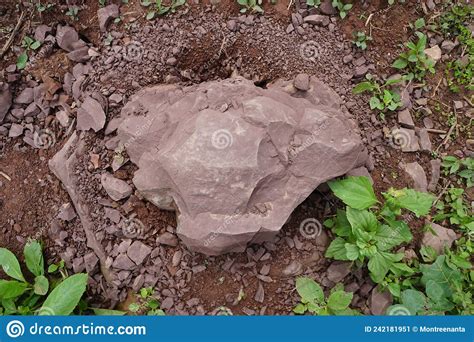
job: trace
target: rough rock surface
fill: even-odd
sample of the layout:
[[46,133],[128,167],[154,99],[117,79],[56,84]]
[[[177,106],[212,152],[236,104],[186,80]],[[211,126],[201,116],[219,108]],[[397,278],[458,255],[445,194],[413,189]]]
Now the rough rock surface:
[[340,99],[333,91],[312,77],[309,91],[302,93],[297,91],[291,82],[279,82],[266,89],[258,88],[252,82],[239,78],[182,88],[174,85],[159,86],[143,90],[135,95],[122,111],[123,122],[118,129],[118,135],[130,158],[139,168],[132,181],[144,197],[162,209],[178,211],[178,235],[190,249],[212,255],[244,250],[248,242],[262,242],[276,235],[296,207],[320,184],[341,175],[365,162],[366,153],[353,122],[340,109]]
[[2,123],[7,113],[11,106],[12,102],[12,96],[9,87],[9,85],[5,83],[0,83],[0,124]]
[[106,191],[109,196],[115,201],[119,201],[130,196],[134,190],[124,181],[116,178],[112,175],[108,173],[104,173],[101,177],[101,183],[103,187]]
[[422,242],[422,246],[429,246],[433,248],[439,254],[443,253],[445,247],[450,248],[455,240],[457,239],[456,233],[451,229],[445,228],[437,224],[429,222],[425,222],[431,226],[431,230],[429,230],[424,234]]
[[80,107],[77,112],[77,126],[78,130],[82,130],[86,131],[92,129],[97,132],[103,128],[105,124],[106,120],[106,116],[104,111],[100,103],[89,95],[84,101]]

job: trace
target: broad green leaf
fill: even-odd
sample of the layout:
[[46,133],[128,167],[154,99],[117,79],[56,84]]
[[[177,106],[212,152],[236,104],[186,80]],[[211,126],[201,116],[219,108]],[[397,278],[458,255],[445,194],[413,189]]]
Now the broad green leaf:
[[389,283],[387,287],[391,294],[395,297],[400,297],[401,293],[401,289],[399,284],[395,283]]
[[328,299],[327,304],[329,308],[330,309],[334,311],[339,311],[344,310],[348,307],[351,302],[353,297],[353,293],[341,290],[331,293]]
[[374,87],[372,83],[372,82],[365,81],[358,84],[352,90],[354,94],[358,94],[362,93],[366,91],[371,91]]
[[340,180],[328,182],[329,186],[336,196],[342,200],[345,204],[352,208],[362,210],[370,207],[377,203],[377,200],[370,182],[368,178],[363,176],[359,177],[351,177],[353,176]]
[[307,303],[320,303],[324,301],[324,294],[321,286],[312,279],[307,277],[301,277],[296,279],[296,289],[298,293],[302,299],[302,302]]
[[433,264],[429,265],[424,264],[420,265],[420,269],[423,275],[421,279],[422,284],[427,285],[429,281],[433,281],[439,285],[443,290],[444,296],[449,298],[452,294],[452,290],[451,285],[456,282],[460,281],[461,277],[462,277],[461,272],[457,269],[453,269],[447,266],[446,261],[446,255],[440,255]]
[[379,283],[383,281],[384,278],[388,272],[393,263],[399,261],[403,258],[403,254],[399,253],[400,254],[394,254],[386,252],[380,251],[375,254],[375,255],[371,257],[368,263],[368,268],[370,272],[370,276],[375,283]]
[[328,247],[324,255],[328,258],[332,258],[338,260],[349,260],[347,256],[347,252],[345,246],[346,242],[343,238],[337,237],[331,243]]
[[43,296],[47,294],[49,289],[49,284],[48,280],[45,276],[41,275],[35,278],[34,286],[34,290],[35,294]]
[[21,70],[25,68],[28,60],[28,56],[26,52],[24,52],[18,56],[16,65],[19,70]]
[[92,308],[93,311],[95,315],[100,316],[122,316],[126,315],[126,311],[114,310],[108,309]]
[[294,313],[299,314],[304,314],[307,310],[307,308],[305,304],[300,303],[298,304],[297,304],[293,310]]
[[146,16],[147,21],[148,20],[152,20],[155,16],[155,11],[149,11]]
[[41,245],[38,241],[34,240],[26,243],[24,250],[25,263],[27,267],[35,276],[39,276],[44,274],[44,262]]
[[9,276],[17,280],[24,281],[26,281],[25,280],[21,271],[20,265],[17,259],[13,253],[8,250],[4,248],[0,248],[0,265],[1,265],[4,272]]
[[351,225],[352,229],[355,235],[355,231],[358,230],[369,232],[373,232],[377,230],[378,226],[378,221],[374,214],[366,210],[360,210],[354,209],[350,207],[347,207],[346,213],[348,221]]
[[402,69],[406,68],[408,64],[407,60],[403,59],[404,58],[399,58],[394,62],[392,66],[397,69]]
[[445,295],[443,288],[433,280],[429,280],[426,284],[426,293],[429,298],[435,301],[438,301],[442,299]]
[[40,314],[44,313],[58,315],[67,315],[71,314],[79,302],[86,289],[88,278],[88,274],[75,274],[61,282],[49,295],[43,304],[42,308],[39,310]]
[[390,226],[388,225],[381,225],[377,231],[376,238],[377,248],[382,251],[389,250],[396,246],[400,245],[401,243],[408,242],[412,240],[412,235],[407,224],[401,221],[393,221]]
[[421,192],[411,189],[403,189],[398,191],[397,192],[398,196],[396,197],[394,202],[400,207],[412,211],[418,217],[425,216],[430,212],[433,202],[435,198],[432,194]]
[[30,47],[32,50],[36,50],[37,49],[41,46],[41,42],[37,41],[36,41],[30,45]]
[[425,26],[425,22],[424,18],[420,18],[416,20],[414,26],[416,30],[417,28],[417,30]]
[[356,260],[359,256],[359,249],[356,245],[348,243],[345,244],[346,254],[347,258],[352,261]]
[[382,110],[384,109],[384,105],[380,102],[379,98],[375,96],[372,96],[369,101],[370,110],[371,109],[377,109]]
[[426,299],[425,295],[421,292],[416,290],[408,289],[402,292],[401,296],[401,300],[402,304],[408,308],[412,314],[412,315],[416,315],[421,310],[425,307],[426,303]]
[[338,209],[337,212],[335,220],[335,226],[333,230],[336,235],[342,237],[349,237],[351,233],[351,226],[348,220],[347,219],[346,213],[344,210]]
[[26,283],[13,280],[8,281],[6,280],[0,280],[0,299],[2,300],[7,299],[16,298],[20,296],[25,292],[27,288],[27,284]]

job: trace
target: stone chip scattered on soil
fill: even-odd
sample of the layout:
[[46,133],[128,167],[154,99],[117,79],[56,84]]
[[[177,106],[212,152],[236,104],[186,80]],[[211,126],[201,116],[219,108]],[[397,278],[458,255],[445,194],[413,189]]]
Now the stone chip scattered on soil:
[[119,201],[128,197],[132,194],[133,190],[131,186],[124,181],[120,179],[116,178],[112,175],[108,173],[104,173],[101,177],[101,183],[103,187],[109,196],[115,201]]
[[103,128],[105,124],[106,120],[105,113],[100,103],[89,95],[84,101],[81,106],[77,111],[77,129],[86,131],[92,129],[97,132]]

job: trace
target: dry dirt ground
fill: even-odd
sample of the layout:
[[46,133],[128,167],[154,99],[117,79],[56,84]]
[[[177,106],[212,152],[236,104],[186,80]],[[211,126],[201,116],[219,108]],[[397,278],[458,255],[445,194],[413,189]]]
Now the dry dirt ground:
[[[122,102],[109,106],[108,121],[117,115],[128,97],[143,87],[168,82],[194,83],[224,78],[239,74],[262,86],[281,78],[291,79],[301,72],[314,75],[329,84],[342,98],[346,107],[358,121],[373,162],[371,173],[377,194],[390,188],[412,187],[412,181],[399,166],[400,162],[418,161],[430,176],[430,152],[402,153],[388,144],[383,128],[392,127],[397,119],[389,116],[385,122],[368,109],[367,97],[352,95],[352,88],[359,80],[356,69],[362,65],[367,66],[371,73],[388,76],[396,72],[389,67],[411,34],[409,24],[423,16],[428,18],[436,13],[424,13],[418,0],[390,6],[384,1],[354,1],[354,7],[344,21],[333,15],[328,26],[301,26],[288,32],[297,10],[293,0],[290,8],[287,0],[264,4],[265,14],[242,16],[235,1],[193,1],[173,13],[148,22],[145,18],[145,9],[135,0],[120,5],[121,21],[109,24],[107,33],[100,33],[97,15],[98,0],[75,1],[81,8],[76,18],[66,15],[67,1],[56,1],[54,7],[41,13],[16,1],[0,1],[0,47],[6,42],[21,13],[26,15],[11,47],[0,62],[0,79],[8,79],[7,67],[16,61],[22,37],[31,36],[40,23],[53,27],[58,24],[73,26],[85,42],[96,48],[101,53],[91,61],[92,69],[79,91],[100,91],[103,95],[120,94]],[[313,218],[322,221],[336,210],[338,203],[323,185],[298,207],[276,240],[261,246],[250,246],[246,253],[209,257],[189,252],[180,242],[165,246],[156,244],[156,235],[175,231],[176,221],[173,214],[161,211],[133,194],[126,203],[111,204],[121,215],[138,218],[148,229],[142,241],[154,249],[146,270],[134,272],[122,271],[123,284],[113,294],[102,291],[103,276],[94,268],[88,295],[89,301],[103,307],[125,307],[130,295],[142,286],[154,286],[161,300],[163,309],[169,314],[220,314],[225,306],[235,314],[290,314],[297,300],[294,288],[294,275],[300,274],[310,275],[328,289],[341,280],[348,290],[356,292],[352,306],[370,314],[369,296],[374,285],[362,270],[345,270],[330,261],[322,257],[330,238],[325,232],[313,240],[302,236],[299,228],[304,219]],[[69,202],[67,193],[48,168],[48,161],[63,145],[69,133],[49,115],[32,123],[53,131],[54,143],[49,149],[34,149],[19,138],[0,137],[0,171],[10,179],[0,176],[0,246],[7,247],[20,256],[25,240],[32,237],[44,241],[48,262],[56,262],[62,258],[73,271],[84,270],[79,259],[90,253],[78,218],[66,223],[56,218],[61,205]],[[96,220],[104,225],[113,225],[109,219],[102,217],[101,207],[106,196],[98,176],[112,162],[113,154],[104,146],[108,138],[100,133],[87,136],[89,156],[78,165],[82,185]],[[64,84],[66,72],[72,72],[75,64],[66,57],[66,52],[56,47],[28,65],[11,85],[16,95],[29,83],[50,78],[59,84]],[[436,74],[429,78],[424,94],[435,94],[428,102],[450,104],[466,94],[451,94]],[[351,41],[355,30],[370,31],[373,39],[366,51],[356,50]],[[443,147],[443,152],[462,154],[465,147],[463,134]],[[112,232],[107,232],[103,244],[107,252],[113,252],[123,241]],[[131,179],[136,168],[129,163],[114,174],[118,179]],[[406,249],[418,247],[423,223],[414,221],[412,226],[415,239]],[[436,129],[448,131],[449,127],[445,117],[435,112],[432,118]],[[303,54],[308,41],[317,43],[320,54],[312,59]],[[443,139],[434,133],[430,138],[436,148]],[[416,126],[423,127],[423,116],[416,116]],[[445,66],[441,62],[436,66],[442,75]],[[67,102],[74,108],[72,95]],[[304,10],[304,4],[297,3],[297,8]]]

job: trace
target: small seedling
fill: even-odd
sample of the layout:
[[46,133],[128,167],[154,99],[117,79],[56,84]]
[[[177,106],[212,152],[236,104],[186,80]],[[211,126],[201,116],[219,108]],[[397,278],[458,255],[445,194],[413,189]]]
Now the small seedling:
[[78,18],[79,8],[76,6],[71,6],[66,13],[66,15],[70,17],[74,20],[76,21],[80,18]]
[[[155,0],[154,4],[154,8],[147,13],[146,18],[147,20],[151,20],[155,18],[157,14],[158,15],[164,15],[170,12],[175,13],[177,8],[184,5],[186,2],[186,0],[171,0],[171,4],[168,6],[164,6],[162,2],[162,0]],[[148,0],[143,0],[141,3],[142,6],[148,7],[152,5],[152,1]]]
[[19,70],[21,70],[25,68],[28,61],[28,52],[31,50],[37,50],[41,45],[40,41],[36,41],[28,36],[24,36],[21,46],[24,48],[24,52],[18,56],[16,65]]
[[242,7],[240,10],[241,13],[253,12],[254,13],[263,13],[264,11],[261,5],[262,5],[262,0],[237,0],[238,4]]
[[371,41],[372,39],[372,37],[371,36],[367,36],[365,32],[361,31],[359,31],[354,34],[355,39],[353,42],[357,47],[363,50],[366,50],[367,48],[367,42]]
[[36,8],[39,13],[45,12],[46,11],[50,9],[55,6],[55,4],[47,3],[43,4],[40,2],[39,1],[36,5]]
[[306,0],[306,4],[310,7],[318,8],[321,3],[321,0]]
[[145,314],[149,316],[161,316],[165,315],[164,311],[160,308],[160,304],[158,300],[154,294],[155,290],[151,287],[142,288],[138,294],[136,294],[136,302],[130,304],[128,308],[129,311],[134,314]]
[[427,40],[427,36],[420,32],[415,33],[418,37],[418,41],[415,43],[411,41],[405,44],[408,49],[408,51],[401,54],[397,60],[393,63],[393,67],[397,69],[408,69],[409,73],[407,76],[407,79],[411,79],[415,78],[420,81],[425,77],[427,72],[433,73],[435,72],[434,65],[434,61],[426,55],[424,51],[426,47]]
[[341,1],[343,0],[332,0],[332,4],[333,8],[337,9],[342,20],[343,19],[346,17],[349,10],[352,9],[353,5],[351,4],[345,4]]
[[380,115],[384,120],[386,111],[393,112],[401,106],[401,99],[400,94],[390,89],[391,86],[404,80],[402,79],[397,79],[389,80],[382,84],[380,84],[370,75],[366,75],[367,81],[362,82],[356,85],[353,89],[353,94],[359,94],[364,92],[368,92],[372,95],[369,102],[370,107],[373,111],[376,109],[380,111]]

